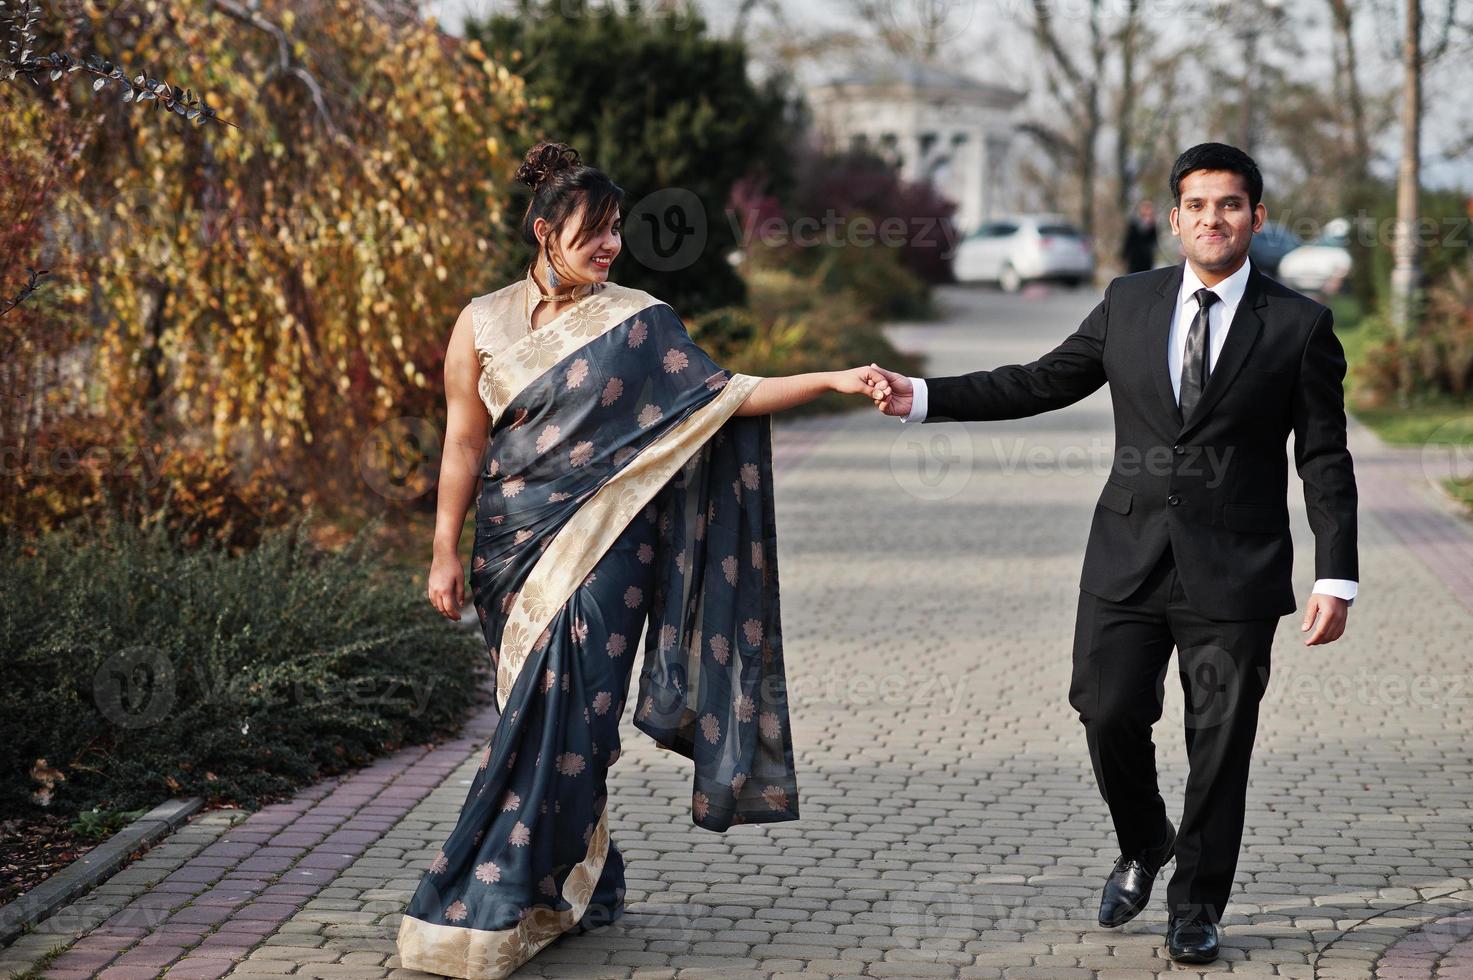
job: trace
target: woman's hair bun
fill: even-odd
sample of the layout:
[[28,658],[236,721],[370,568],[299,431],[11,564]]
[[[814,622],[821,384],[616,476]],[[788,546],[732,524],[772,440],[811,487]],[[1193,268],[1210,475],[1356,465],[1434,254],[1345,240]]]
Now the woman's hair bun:
[[580,157],[577,150],[563,143],[543,141],[538,143],[530,149],[515,174],[515,179],[531,187],[534,191],[538,190],[545,181],[559,171],[579,165]]

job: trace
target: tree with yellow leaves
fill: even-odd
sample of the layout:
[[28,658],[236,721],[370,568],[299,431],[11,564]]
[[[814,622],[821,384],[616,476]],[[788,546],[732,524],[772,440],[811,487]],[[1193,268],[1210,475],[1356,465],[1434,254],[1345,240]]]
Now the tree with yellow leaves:
[[[370,493],[353,460],[374,426],[404,416],[434,421],[442,409],[438,378],[448,329],[467,300],[516,276],[504,190],[523,148],[526,106],[522,82],[479,47],[446,35],[405,1],[153,0],[106,4],[79,0],[39,33],[115,64],[168,66],[233,126],[170,127],[165,114],[94,109],[64,87],[0,86],[0,131],[7,172],[56,166],[42,232],[5,264],[51,269],[57,281],[16,313],[15,337],[67,336],[60,349],[33,349],[54,405],[7,415],[7,445],[59,417],[79,417],[117,428],[116,441],[153,448],[166,482],[187,482],[189,453],[226,462],[237,478],[266,474],[275,486],[302,487],[304,503]],[[70,164],[51,165],[33,125],[45,107],[84,134]],[[47,475],[21,472],[19,495],[35,494]],[[60,516],[66,502],[50,501],[43,510]],[[7,521],[29,508],[6,507]]]

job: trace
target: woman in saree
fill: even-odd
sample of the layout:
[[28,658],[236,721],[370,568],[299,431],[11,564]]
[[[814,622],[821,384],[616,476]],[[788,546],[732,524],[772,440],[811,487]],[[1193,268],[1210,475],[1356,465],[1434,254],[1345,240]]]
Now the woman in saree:
[[608,281],[609,265],[619,252],[621,188],[563,144],[542,143],[531,150],[516,176],[534,189],[521,229],[536,254],[525,279],[471,300],[452,331],[445,368],[448,420],[428,596],[443,616],[458,620],[464,600],[457,539],[479,480],[470,586],[495,673],[498,717],[455,827],[426,869],[401,922],[397,943],[402,967],[461,978],[505,977],[563,933],[604,926],[624,911],[624,862],[610,835],[606,776],[620,754],[619,729],[642,633],[644,650],[634,711],[635,727],[694,762],[691,814],[695,825],[720,833],[734,824],[796,820],[798,804],[781,641],[769,415],[832,391],[869,395],[866,368],[762,379],[721,369],[691,338],[674,310],[647,293]]

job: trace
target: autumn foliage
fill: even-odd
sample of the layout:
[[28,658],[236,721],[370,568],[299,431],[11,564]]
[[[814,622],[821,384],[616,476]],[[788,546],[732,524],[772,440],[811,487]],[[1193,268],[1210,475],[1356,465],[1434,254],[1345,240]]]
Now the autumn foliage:
[[[401,2],[169,0],[101,4],[88,1],[52,9],[41,22],[38,52],[56,46],[149,69],[166,65],[171,83],[191,86],[229,125],[200,125],[129,103],[80,73],[37,85],[22,79],[0,84],[0,166],[4,173],[0,292],[9,297],[24,285],[26,266],[51,270],[40,290],[0,320],[0,346],[7,360],[3,521],[51,527],[94,502],[100,480],[148,501],[218,479],[223,466],[266,499],[237,499],[239,515],[374,495],[359,469],[361,449],[381,424],[406,416],[442,424],[441,361],[450,327],[467,300],[516,276],[505,190],[525,143],[526,105],[522,82],[472,41],[460,42]],[[75,454],[79,431],[117,460],[155,460],[147,474],[115,466],[96,479],[76,467],[58,481],[58,452]]]

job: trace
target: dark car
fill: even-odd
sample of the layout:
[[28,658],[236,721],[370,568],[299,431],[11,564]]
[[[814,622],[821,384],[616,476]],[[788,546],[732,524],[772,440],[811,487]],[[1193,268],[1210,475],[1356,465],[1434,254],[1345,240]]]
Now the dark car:
[[1250,244],[1249,255],[1252,262],[1262,271],[1270,275],[1276,275],[1279,264],[1283,257],[1301,245],[1299,238],[1285,226],[1276,222],[1266,221],[1261,231],[1254,235]]

